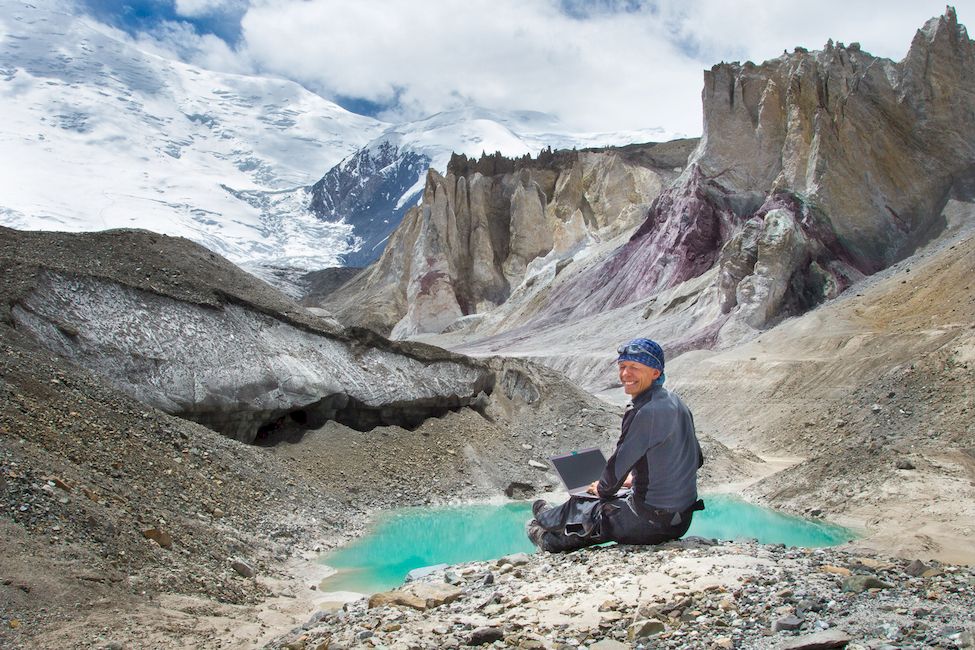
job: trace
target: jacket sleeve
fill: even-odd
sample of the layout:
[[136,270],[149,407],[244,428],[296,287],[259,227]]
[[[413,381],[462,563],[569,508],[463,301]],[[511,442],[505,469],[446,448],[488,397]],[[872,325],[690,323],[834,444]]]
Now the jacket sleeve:
[[672,422],[667,421],[674,419],[658,409],[648,405],[635,414],[626,435],[621,438],[607,464],[597,486],[597,491],[600,497],[607,498],[612,497],[620,488],[633,467],[656,446],[665,440],[673,429]]

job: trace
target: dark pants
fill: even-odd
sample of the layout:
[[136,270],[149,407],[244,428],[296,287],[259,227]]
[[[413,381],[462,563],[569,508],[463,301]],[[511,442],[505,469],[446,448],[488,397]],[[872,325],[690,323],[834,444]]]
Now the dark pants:
[[639,515],[625,498],[618,498],[597,500],[572,496],[567,502],[539,513],[537,521],[545,531],[541,537],[541,550],[553,552],[567,552],[606,542],[614,541],[622,544],[651,545],[678,539],[686,533],[691,523],[693,511],[703,509],[703,503],[699,501],[691,508],[681,513],[641,509]]

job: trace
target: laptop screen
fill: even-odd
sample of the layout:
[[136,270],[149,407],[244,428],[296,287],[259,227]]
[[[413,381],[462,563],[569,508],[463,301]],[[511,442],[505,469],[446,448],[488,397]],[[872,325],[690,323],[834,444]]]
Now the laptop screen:
[[606,460],[599,448],[590,448],[552,457],[551,460],[567,489],[572,490],[589,484],[599,479],[606,465]]

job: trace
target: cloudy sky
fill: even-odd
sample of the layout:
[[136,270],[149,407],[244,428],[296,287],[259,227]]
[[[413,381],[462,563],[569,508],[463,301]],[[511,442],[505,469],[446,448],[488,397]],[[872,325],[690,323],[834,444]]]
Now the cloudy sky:
[[[79,11],[115,28],[147,49],[215,70],[278,76],[292,79],[351,110],[392,121],[424,117],[439,111],[471,105],[503,110],[534,110],[558,115],[567,130],[598,132],[660,127],[675,134],[698,135],[701,129],[700,96],[703,70],[720,61],[764,61],[798,45],[819,50],[828,38],[847,43],[855,41],[872,54],[901,60],[917,30],[927,19],[945,12],[944,0],[888,0],[883,3],[859,0],[543,0],[151,0],[75,0]],[[975,0],[955,2],[960,22],[975,24]]]

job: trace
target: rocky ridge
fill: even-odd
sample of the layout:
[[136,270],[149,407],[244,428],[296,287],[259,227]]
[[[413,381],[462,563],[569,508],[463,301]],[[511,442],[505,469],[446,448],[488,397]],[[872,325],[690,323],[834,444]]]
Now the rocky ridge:
[[474,646],[549,649],[621,650],[627,648],[735,648],[809,650],[816,648],[973,647],[975,634],[969,615],[975,592],[975,574],[970,567],[862,556],[839,549],[803,549],[743,542],[717,543],[697,537],[653,547],[612,546],[564,555],[513,555],[491,562],[469,563],[434,572],[396,590],[346,604],[342,609],[318,612],[304,625],[270,644],[269,648],[457,648]]
[[344,256],[343,263],[349,266],[363,266],[377,260],[388,238],[416,197],[410,193],[432,161],[428,156],[414,151],[404,150],[386,140],[382,140],[375,146],[362,148],[328,171],[310,190],[310,209],[318,218],[329,221],[341,221],[353,225],[357,241],[353,251]]
[[[905,59],[899,63],[871,56],[857,45],[829,44],[819,53],[801,49],[761,64],[720,63],[704,75],[704,135],[672,184],[639,179],[631,169],[628,183],[608,166],[602,181],[580,194],[565,172],[561,185],[543,182],[543,163],[521,168],[520,178],[504,164],[495,177],[471,167],[472,176],[430,177],[421,207],[392,238],[385,257],[333,299],[337,315],[398,337],[420,337],[469,352],[485,347],[508,353],[529,332],[558,327],[656,298],[663,309],[647,309],[644,326],[678,332],[663,341],[676,352],[731,346],[839,295],[858,280],[902,259],[945,230],[948,201],[969,202],[975,140],[970,99],[975,95],[975,45],[952,9],[920,28]],[[490,203],[467,189],[490,186],[488,179],[509,187],[496,200],[495,233],[467,221]],[[590,218],[579,197],[589,206],[602,205],[599,219]],[[505,248],[505,230],[520,236]],[[479,260],[474,274],[463,265],[469,259]],[[668,297],[680,292],[680,307]]]
[[650,202],[675,175],[674,167],[682,165],[693,141],[677,141],[669,144],[574,152],[543,153],[536,159],[515,160],[493,155],[480,159],[454,158],[445,176],[430,170],[420,206],[409,211],[378,262],[326,301],[346,323],[362,324],[398,338],[425,332],[439,332],[459,318],[488,312],[502,304],[549,267],[560,271],[594,242],[610,241],[638,223]]

